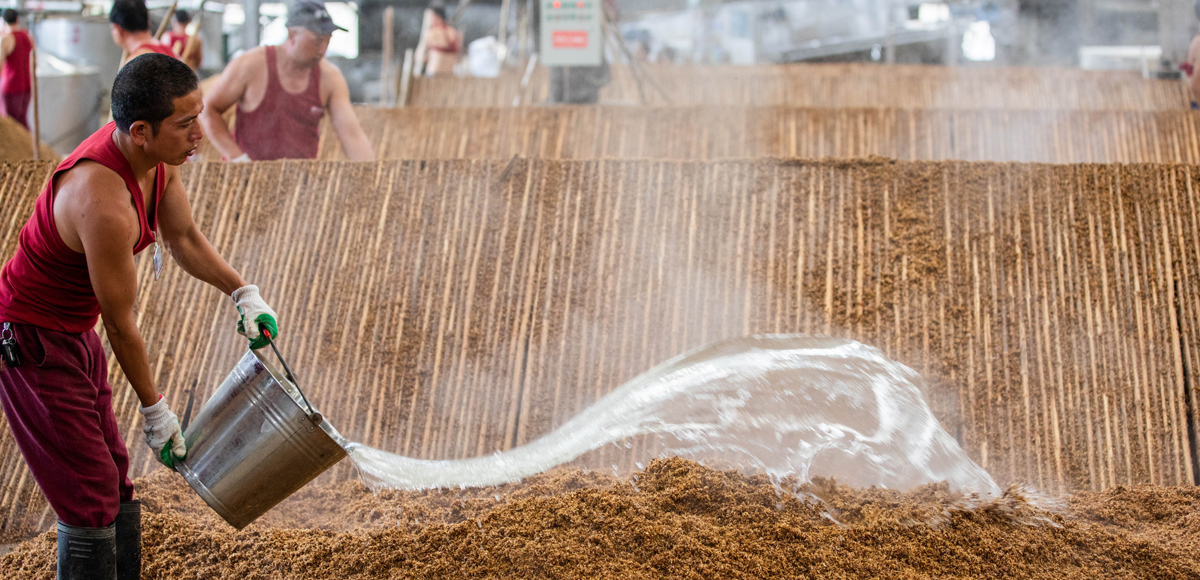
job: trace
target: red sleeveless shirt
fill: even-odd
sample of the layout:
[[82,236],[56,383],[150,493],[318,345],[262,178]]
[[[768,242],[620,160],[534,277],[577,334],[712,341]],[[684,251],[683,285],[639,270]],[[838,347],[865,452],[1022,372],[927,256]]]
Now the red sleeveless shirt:
[[[58,233],[53,212],[55,193],[53,189],[55,178],[84,159],[94,161],[122,176],[132,197],[139,221],[140,237],[131,252],[136,255],[155,241],[156,216],[148,216],[143,193],[129,163],[111,138],[117,126],[111,121],[83,142],[68,158],[59,165],[35,203],[34,213],[20,231],[17,251],[0,272],[0,322],[25,323],[52,330],[71,333],[80,333],[95,327],[100,313],[100,307],[91,284],[85,255],[69,248]],[[165,164],[157,165],[154,194],[156,214],[165,189]]]
[[307,88],[303,93],[294,94],[286,91],[280,83],[276,66],[276,47],[268,45],[265,49],[268,77],[268,87],[261,103],[254,111],[246,111],[239,106],[236,117],[234,134],[239,147],[254,160],[297,159],[314,159],[318,156],[320,134],[319,127],[325,110],[320,98],[320,65],[313,67]]
[[28,32],[24,30],[14,30],[12,34],[14,39],[14,48],[5,60],[3,68],[0,72],[0,94],[22,94],[31,92],[31,84],[30,71],[31,63],[30,54],[33,48]]
[[173,57],[177,57],[172,48],[157,41],[150,42],[146,42],[141,44],[135,48],[134,53],[145,49],[157,53]]

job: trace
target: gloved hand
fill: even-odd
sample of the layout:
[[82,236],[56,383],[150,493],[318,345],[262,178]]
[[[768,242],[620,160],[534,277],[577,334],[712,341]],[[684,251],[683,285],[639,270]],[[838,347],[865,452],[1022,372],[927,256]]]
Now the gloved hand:
[[151,406],[138,408],[144,419],[143,431],[145,435],[147,445],[154,450],[159,461],[165,465],[173,468],[173,458],[182,459],[186,457],[186,443],[181,431],[179,419],[168,407],[161,394],[159,400]]
[[243,154],[235,158],[230,160],[230,162],[235,163],[241,163],[253,161],[247,153],[243,153]]
[[269,331],[271,339],[278,337],[278,327],[276,319],[276,313],[260,298],[258,286],[248,285],[234,291],[231,296],[234,301],[240,316],[236,330],[251,341],[250,348],[256,350],[267,346],[270,340],[259,331],[263,328]]

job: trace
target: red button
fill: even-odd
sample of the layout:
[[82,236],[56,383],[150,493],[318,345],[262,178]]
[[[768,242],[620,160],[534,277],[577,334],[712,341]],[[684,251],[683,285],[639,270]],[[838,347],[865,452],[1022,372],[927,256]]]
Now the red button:
[[553,8],[557,9],[560,8],[561,8],[561,3],[559,0],[555,0],[553,3]]
[[552,34],[552,46],[555,48],[586,48],[588,45],[588,31],[554,31]]

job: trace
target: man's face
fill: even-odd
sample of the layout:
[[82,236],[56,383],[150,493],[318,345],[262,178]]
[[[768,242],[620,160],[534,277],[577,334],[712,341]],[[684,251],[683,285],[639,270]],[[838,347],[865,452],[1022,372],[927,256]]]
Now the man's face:
[[290,57],[299,64],[306,67],[316,66],[324,56],[328,47],[332,35],[318,35],[304,27],[289,28],[289,37],[293,41]]
[[117,46],[121,46],[123,41],[123,28],[122,28],[116,24],[110,24],[111,37],[113,41]]
[[202,91],[198,88],[191,93],[174,100],[174,114],[164,120],[155,134],[147,125],[142,132],[145,140],[144,149],[148,154],[169,164],[178,166],[185,162],[195,151],[203,138],[203,132],[198,117],[203,108]]

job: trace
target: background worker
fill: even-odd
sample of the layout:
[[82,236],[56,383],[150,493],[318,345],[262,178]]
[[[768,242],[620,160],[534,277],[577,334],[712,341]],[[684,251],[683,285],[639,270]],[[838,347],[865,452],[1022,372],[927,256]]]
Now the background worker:
[[[347,83],[338,68],[323,58],[334,30],[344,30],[334,23],[321,1],[297,0],[289,7],[287,40],[280,46],[257,47],[243,54],[229,64],[214,87],[205,96],[205,108],[200,118],[212,144],[228,159],[235,162],[295,158],[315,159],[318,154],[320,120],[327,112],[347,158],[351,160],[373,160],[374,152],[361,128],[351,103]],[[232,134],[222,114],[237,104],[236,131]]]
[[193,45],[190,49],[189,54],[184,54],[188,46],[189,38],[186,28],[191,22],[191,15],[185,10],[180,9],[175,11],[171,26],[171,30],[164,35],[164,44],[178,57],[194,69],[199,69],[201,63],[203,44],[199,30],[191,41]]
[[415,60],[418,72],[423,71],[426,76],[446,76],[453,75],[455,67],[463,51],[463,36],[461,32],[447,24],[445,8],[440,4],[435,4],[428,7],[425,11],[420,39],[415,55]]
[[3,13],[3,23],[0,27],[3,37],[0,41],[0,60],[3,64],[0,70],[0,96],[2,96],[3,113],[15,120],[28,130],[28,109],[31,99],[31,68],[30,55],[34,48],[34,44],[28,32],[20,26],[18,11],[6,8]]
[[117,0],[113,5],[109,15],[113,42],[124,50],[128,57],[125,62],[140,55],[152,52],[174,57],[175,55],[168,46],[164,45],[154,38],[149,29],[149,15],[148,10],[143,0]]
[[178,168],[204,137],[197,119],[203,104],[196,74],[178,59],[150,53],[131,60],[117,75],[111,94],[114,119],[86,140],[56,169],[37,201],[32,215],[20,232],[17,251],[0,272],[0,338],[5,368],[0,374],[0,403],[26,463],[58,518],[58,579],[138,579],[140,575],[140,506],[133,498],[133,486],[128,476],[128,456],[113,409],[104,348],[93,328],[101,317],[114,355],[139,399],[147,443],[164,464],[187,453],[178,418],[168,409],[154,382],[133,309],[138,288],[134,255],[153,245],[156,258],[162,242],[183,270],[232,297],[241,317],[238,330],[252,340],[251,346],[266,346],[259,325],[277,335],[275,314],[244,279],[216,252],[194,222]]

